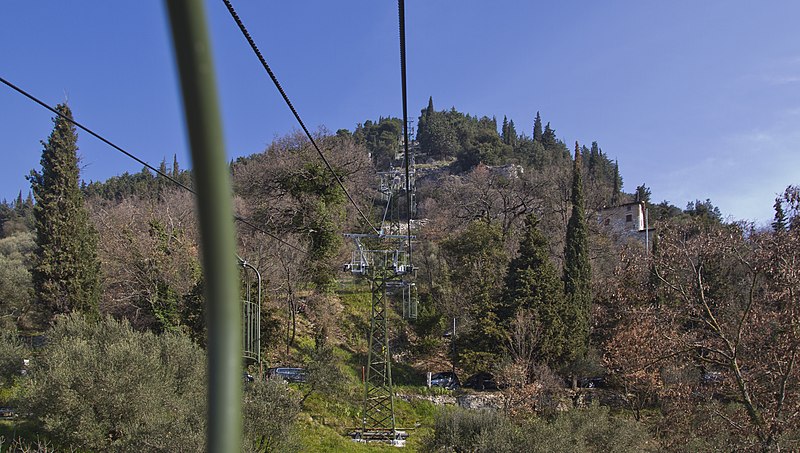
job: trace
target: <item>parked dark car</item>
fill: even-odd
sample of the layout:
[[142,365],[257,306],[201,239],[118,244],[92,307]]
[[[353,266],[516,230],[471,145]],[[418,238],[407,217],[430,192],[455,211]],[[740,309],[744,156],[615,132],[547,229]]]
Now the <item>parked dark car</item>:
[[305,369],[296,367],[277,367],[268,369],[268,378],[280,378],[287,382],[296,383],[304,383],[307,379],[307,375]]
[[461,385],[457,376],[454,372],[438,372],[431,375],[431,386],[442,387],[448,389],[453,389],[457,388]]
[[487,372],[480,372],[468,378],[464,383],[463,387],[481,391],[484,390],[498,390],[499,387],[495,380],[495,376],[491,373]]

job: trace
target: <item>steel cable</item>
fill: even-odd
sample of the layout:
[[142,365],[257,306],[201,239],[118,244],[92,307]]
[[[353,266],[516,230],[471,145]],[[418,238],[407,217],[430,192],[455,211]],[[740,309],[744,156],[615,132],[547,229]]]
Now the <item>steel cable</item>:
[[[135,161],[181,188],[196,196],[197,194],[193,189],[189,187],[117,145],[85,126],[71,118],[66,116],[31,94],[2,77],[0,77],[1,82],[34,102],[67,121],[116,150],[122,153]],[[294,245],[287,242],[261,228],[250,221],[234,214],[234,219],[262,233],[291,248],[302,252],[303,250]]]
[[274,73],[269,66],[255,42],[229,0],[222,0],[234,20],[245,38],[256,55],[291,111],[312,145],[347,197],[350,202],[367,224],[377,234],[381,234],[373,225],[365,215],[345,187],[340,177],[335,171],[319,147],[299,115]]

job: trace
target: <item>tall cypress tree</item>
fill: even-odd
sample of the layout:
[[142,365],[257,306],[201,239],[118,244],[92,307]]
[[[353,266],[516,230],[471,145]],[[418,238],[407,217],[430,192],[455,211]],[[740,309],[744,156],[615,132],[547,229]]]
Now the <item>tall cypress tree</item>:
[[[29,179],[36,202],[34,209],[37,249],[32,274],[36,298],[44,314],[50,318],[54,315],[76,311],[92,314],[96,313],[100,295],[99,273],[100,267],[96,249],[97,245],[96,233],[86,210],[79,182],[77,135],[74,126],[60,115],[53,119],[54,128],[43,148],[41,160],[41,172],[31,171]],[[63,117],[72,118],[72,113],[67,105],[61,103],[56,109]]]
[[513,119],[509,121],[507,129],[508,140],[507,144],[511,145],[512,147],[516,147],[518,138]]
[[420,116],[418,122],[416,139],[420,143],[420,147],[425,149],[428,148],[432,138],[431,125],[435,111],[432,98],[430,95],[427,107],[421,110]]
[[173,158],[172,175],[173,179],[177,179],[180,175],[180,171],[179,164],[177,160],[177,155],[175,154],[174,153]]
[[569,310],[565,320],[571,338],[569,354],[575,359],[584,356],[588,347],[590,310],[591,310],[591,270],[588,255],[588,230],[584,210],[581,149],[576,141],[571,200],[572,206],[571,216],[567,226],[563,275],[565,295],[567,299]]
[[503,297],[503,309],[498,317],[507,323],[519,309],[533,310],[540,327],[539,358],[551,365],[557,364],[562,360],[567,348],[567,331],[563,320],[566,310],[562,283],[549,257],[549,243],[547,238],[538,227],[539,221],[532,213],[525,219],[525,229],[519,245],[518,255],[510,262]]
[[542,123],[539,111],[538,110],[534,121],[533,136],[533,141],[541,143],[543,135]]

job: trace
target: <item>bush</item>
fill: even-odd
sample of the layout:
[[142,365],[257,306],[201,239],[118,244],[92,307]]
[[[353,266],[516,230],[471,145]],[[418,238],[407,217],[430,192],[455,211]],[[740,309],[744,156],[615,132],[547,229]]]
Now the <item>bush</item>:
[[656,451],[656,447],[645,426],[631,419],[612,415],[606,407],[595,406],[585,409],[574,409],[563,413],[551,420],[537,419],[532,422],[528,431],[528,452],[593,452],[597,451],[612,452],[635,452]]
[[604,451],[613,452],[639,452],[656,450],[655,442],[651,439],[645,426],[628,419],[612,416],[607,408],[593,407],[585,410],[571,410],[551,420],[540,418],[530,422],[518,421],[492,411],[481,410],[475,411],[457,408],[444,410],[437,416],[434,426],[434,432],[425,442],[426,450],[438,452],[568,452],[572,453]]
[[488,410],[469,410],[458,408],[445,408],[437,415],[434,425],[434,432],[425,444],[425,450],[439,452],[513,452],[524,451],[524,436],[521,429],[507,418],[496,412]]
[[151,333],[134,331],[129,324],[108,318],[94,323],[75,315],[60,319],[49,335],[49,342],[34,362],[22,401],[23,408],[51,437],[66,447],[98,451],[203,451],[205,447],[205,357],[203,351],[187,338],[173,334],[155,335]]
[[245,451],[256,452],[292,452],[300,450],[300,444],[295,432],[296,428],[296,419],[299,412],[299,404],[297,400],[289,391],[288,386],[278,380],[266,380],[258,379],[253,382],[246,384],[244,391],[243,412],[243,422],[245,437]]
[[18,336],[16,331],[10,330],[0,332],[0,386],[10,384],[16,376],[19,376],[23,363],[23,359],[29,357],[29,353]]

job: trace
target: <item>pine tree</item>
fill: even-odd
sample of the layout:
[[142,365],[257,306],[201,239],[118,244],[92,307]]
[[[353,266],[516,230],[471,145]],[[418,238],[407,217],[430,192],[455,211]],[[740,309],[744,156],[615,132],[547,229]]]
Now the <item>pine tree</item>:
[[781,232],[786,231],[787,224],[787,220],[783,209],[781,197],[777,197],[773,206],[775,211],[774,220],[771,225],[775,232]]
[[37,301],[46,317],[77,311],[91,314],[96,313],[100,295],[99,272],[100,268],[96,248],[97,240],[95,230],[89,219],[80,188],[77,152],[77,135],[74,126],[63,117],[72,118],[72,114],[68,106],[61,104],[56,109],[62,115],[53,119],[54,128],[46,143],[42,142],[44,147],[41,159],[41,173],[32,170],[29,179],[36,202],[34,209],[37,249],[32,274]]
[[538,227],[539,221],[532,213],[525,219],[525,229],[519,245],[518,256],[510,262],[503,297],[503,308],[498,317],[506,322],[514,317],[517,311],[521,309],[533,311],[540,327],[539,358],[551,365],[558,364],[563,357],[567,346],[567,332],[563,319],[566,309],[562,283],[549,257],[549,243],[546,237]]
[[533,136],[533,141],[541,143],[542,141],[543,132],[542,127],[542,123],[539,112],[538,110],[534,121]]
[[588,347],[589,329],[589,322],[591,307],[591,293],[590,289],[591,271],[588,255],[588,230],[584,210],[584,202],[582,176],[582,161],[580,147],[576,141],[571,200],[572,206],[572,212],[567,227],[565,246],[563,276],[565,293],[569,308],[565,321],[567,328],[570,333],[570,348],[568,352],[571,358],[579,358],[585,355]]
[[510,144],[509,143],[508,120],[506,116],[504,115],[501,132],[501,138],[503,142],[503,143],[508,144]]
[[513,119],[509,121],[507,130],[508,140],[507,144],[511,145],[512,147],[516,147],[517,143],[517,135]]

